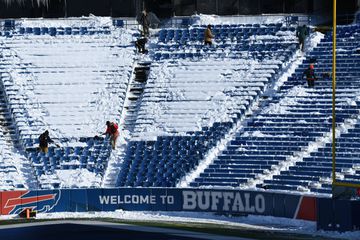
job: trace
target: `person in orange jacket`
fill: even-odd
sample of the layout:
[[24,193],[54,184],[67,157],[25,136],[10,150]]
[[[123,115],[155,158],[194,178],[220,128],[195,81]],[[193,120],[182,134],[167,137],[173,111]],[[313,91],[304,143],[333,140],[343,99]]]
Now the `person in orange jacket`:
[[208,25],[207,28],[204,33],[204,45],[208,45],[211,46],[212,44],[212,40],[214,37],[214,36],[211,31],[211,25]]

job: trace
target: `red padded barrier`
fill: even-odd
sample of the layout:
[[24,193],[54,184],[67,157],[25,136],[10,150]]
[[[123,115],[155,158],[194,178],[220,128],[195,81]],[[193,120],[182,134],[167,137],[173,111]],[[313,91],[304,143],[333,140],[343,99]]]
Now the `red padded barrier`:
[[301,201],[299,209],[297,213],[296,219],[299,219],[312,221],[316,221],[316,212],[317,214],[316,207],[316,199],[315,197],[311,197],[306,196],[302,197],[300,201]]

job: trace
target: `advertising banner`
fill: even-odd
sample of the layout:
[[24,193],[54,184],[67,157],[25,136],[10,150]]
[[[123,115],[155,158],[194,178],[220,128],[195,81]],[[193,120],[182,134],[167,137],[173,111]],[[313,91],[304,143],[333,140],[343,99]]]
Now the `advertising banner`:
[[60,198],[60,190],[49,190],[51,191],[44,190],[39,191],[8,191],[0,193],[1,201],[0,199],[1,207],[0,211],[1,215],[18,214],[25,208],[30,208],[38,212],[51,212],[54,206],[56,205]]
[[245,214],[264,215],[309,220],[316,221],[316,198],[297,195],[274,193],[259,191],[227,190],[198,189],[160,188],[113,188],[111,189],[68,189],[50,190],[18,191],[0,192],[0,202],[1,206],[0,213],[4,215],[20,213],[25,208],[30,208],[39,212],[76,212],[99,211],[113,211],[121,209],[128,211],[180,211],[203,212],[213,212],[221,214]]

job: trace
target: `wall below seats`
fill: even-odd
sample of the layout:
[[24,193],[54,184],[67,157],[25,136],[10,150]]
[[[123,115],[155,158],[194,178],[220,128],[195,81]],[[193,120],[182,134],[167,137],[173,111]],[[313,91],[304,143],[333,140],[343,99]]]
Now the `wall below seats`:
[[116,188],[112,189],[70,189],[48,190],[12,191],[0,192],[0,215],[18,214],[25,208],[31,208],[39,212],[75,212],[98,211],[114,211],[118,209],[144,211],[184,211],[207,212],[215,212],[221,214],[246,214],[263,215],[316,221],[316,203],[317,199],[314,197],[276,193],[249,191],[223,190],[186,189],[170,188]]
[[331,231],[352,231],[360,229],[360,220],[359,216],[360,210],[360,201],[342,200],[335,200],[327,198],[317,198],[317,228],[322,230]]
[[172,188],[114,188],[112,189],[71,189],[8,191],[0,192],[0,215],[19,214],[24,208],[30,208],[38,212],[46,212],[50,213],[61,212],[113,211],[120,209],[128,211],[181,211],[204,212],[213,212],[221,214],[242,215],[250,214],[298,219],[317,222],[317,228],[323,230],[350,231],[360,229],[360,221],[358,217],[360,210],[360,201],[340,200],[319,197],[255,191],[231,190],[215,190],[190,188],[186,189]]

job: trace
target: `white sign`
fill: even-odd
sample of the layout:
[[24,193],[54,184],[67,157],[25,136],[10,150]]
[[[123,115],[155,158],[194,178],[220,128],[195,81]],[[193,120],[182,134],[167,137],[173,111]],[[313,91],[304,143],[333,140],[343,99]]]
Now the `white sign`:
[[[250,193],[246,193],[223,191],[215,191],[187,190],[183,192],[183,210],[194,210],[198,208],[202,210],[215,211],[231,211],[236,212],[259,213],[264,213],[265,209],[265,197],[261,194],[256,194],[253,200],[250,199]],[[223,204],[219,204],[221,200]]]

